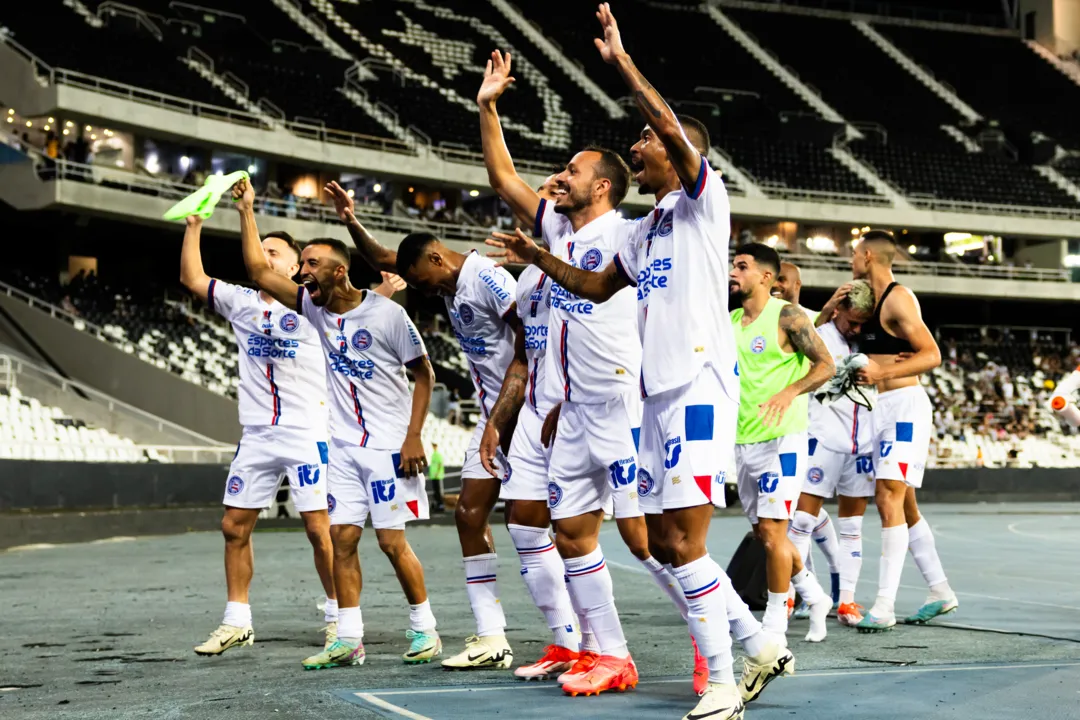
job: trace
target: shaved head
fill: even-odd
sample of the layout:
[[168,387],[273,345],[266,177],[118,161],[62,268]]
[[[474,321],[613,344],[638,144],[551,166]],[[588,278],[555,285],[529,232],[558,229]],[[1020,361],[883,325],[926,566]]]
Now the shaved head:
[[793,304],[799,304],[799,300],[801,288],[801,272],[797,265],[786,261],[780,263],[779,273],[772,289],[772,295]]

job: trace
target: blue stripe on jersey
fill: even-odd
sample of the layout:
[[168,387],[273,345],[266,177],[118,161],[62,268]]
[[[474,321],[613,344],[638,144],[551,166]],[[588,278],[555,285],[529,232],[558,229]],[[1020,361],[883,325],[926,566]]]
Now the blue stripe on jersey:
[[697,180],[692,188],[687,189],[687,193],[690,198],[695,200],[700,197],[705,187],[708,167],[706,159],[702,155],[701,163]]
[[568,332],[568,323],[564,320],[562,324],[562,328],[560,338],[560,358],[565,380],[564,389],[564,398],[567,402],[571,400],[571,385],[569,375],[569,368],[567,344]]
[[268,379],[270,387],[270,391],[272,396],[273,416],[271,421],[271,425],[278,425],[280,420],[281,412],[280,398],[279,391],[274,378],[274,365],[268,364],[266,370],[266,375]]
[[215,311],[214,292],[216,284],[216,279],[211,279],[209,283],[207,297],[208,306],[211,311]]
[[529,400],[534,410],[537,408],[536,395],[536,384],[538,368],[538,358],[533,358],[533,367],[529,379]]
[[548,201],[545,199],[540,199],[534,222],[533,234],[535,239],[542,242],[542,234],[543,230],[542,225],[542,221],[546,206]]
[[297,293],[296,304],[296,309],[299,314],[302,315],[303,309],[303,294],[305,289],[306,288],[302,285],[298,287]]
[[636,277],[627,271],[618,253],[616,253],[613,258],[614,265],[617,271],[629,285],[636,287],[637,283]]

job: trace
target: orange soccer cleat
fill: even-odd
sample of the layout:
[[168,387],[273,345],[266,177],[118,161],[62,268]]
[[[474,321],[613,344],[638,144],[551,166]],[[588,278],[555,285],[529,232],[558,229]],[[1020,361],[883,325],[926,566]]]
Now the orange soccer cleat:
[[557,674],[571,671],[579,657],[579,653],[564,647],[555,644],[546,646],[544,654],[540,659],[531,664],[522,666],[513,671],[516,677],[529,680],[543,680]]
[[596,666],[600,656],[595,652],[588,650],[582,650],[578,655],[577,660],[569,670],[561,674],[558,678],[558,682],[562,684],[572,681],[584,676]]
[[695,694],[699,696],[703,694],[708,687],[709,677],[708,661],[700,652],[696,640],[691,635],[693,644],[694,654],[693,689]]
[[841,603],[837,611],[837,617],[840,624],[851,627],[857,626],[862,621],[863,617],[862,611],[864,607],[856,603],[853,602],[849,603]]
[[584,675],[563,684],[562,688],[564,692],[572,696],[585,695],[597,695],[603,692],[611,690],[625,691],[629,688],[635,688],[638,682],[638,673],[631,657],[620,658],[613,656],[601,655],[593,669]]

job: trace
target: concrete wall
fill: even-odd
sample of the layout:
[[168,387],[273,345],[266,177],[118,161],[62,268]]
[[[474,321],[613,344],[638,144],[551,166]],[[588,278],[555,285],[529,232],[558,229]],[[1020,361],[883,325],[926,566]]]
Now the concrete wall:
[[[219,395],[126,353],[114,346],[24,303],[17,299],[0,294],[0,306],[21,326],[28,332],[43,352],[55,363],[57,371],[83,382],[117,399],[224,443],[237,443],[242,429],[238,425],[236,401]],[[44,360],[4,317],[0,317],[0,341],[35,359]]]

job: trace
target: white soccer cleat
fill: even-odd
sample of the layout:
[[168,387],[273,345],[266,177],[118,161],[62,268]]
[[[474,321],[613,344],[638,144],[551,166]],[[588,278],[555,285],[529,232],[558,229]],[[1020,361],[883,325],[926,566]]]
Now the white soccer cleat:
[[325,635],[324,650],[329,649],[337,639],[338,635],[337,633],[338,623],[337,621],[331,621],[323,628]]
[[485,669],[508,669],[513,661],[513,653],[504,635],[479,637],[473,636],[466,639],[466,649],[458,654],[442,661],[441,665],[444,669],[457,670]]
[[240,627],[223,624],[216,629],[204,643],[194,648],[195,653],[202,656],[220,655],[230,648],[237,646],[249,646],[254,644],[254,633],[251,625]]
[[685,715],[682,720],[741,720],[744,716],[744,704],[740,697],[740,691],[733,685],[723,685],[710,682],[705,691],[701,694],[699,702],[695,709]]
[[544,655],[534,663],[521,666],[514,671],[514,675],[519,678],[529,680],[545,680],[553,676],[562,674],[570,670],[575,665],[580,653],[555,644],[546,647]]
[[743,703],[748,704],[759,697],[767,685],[780,676],[793,674],[795,670],[795,660],[790,650],[774,642],[768,645],[759,656],[752,658],[744,658],[744,668],[738,687]]

